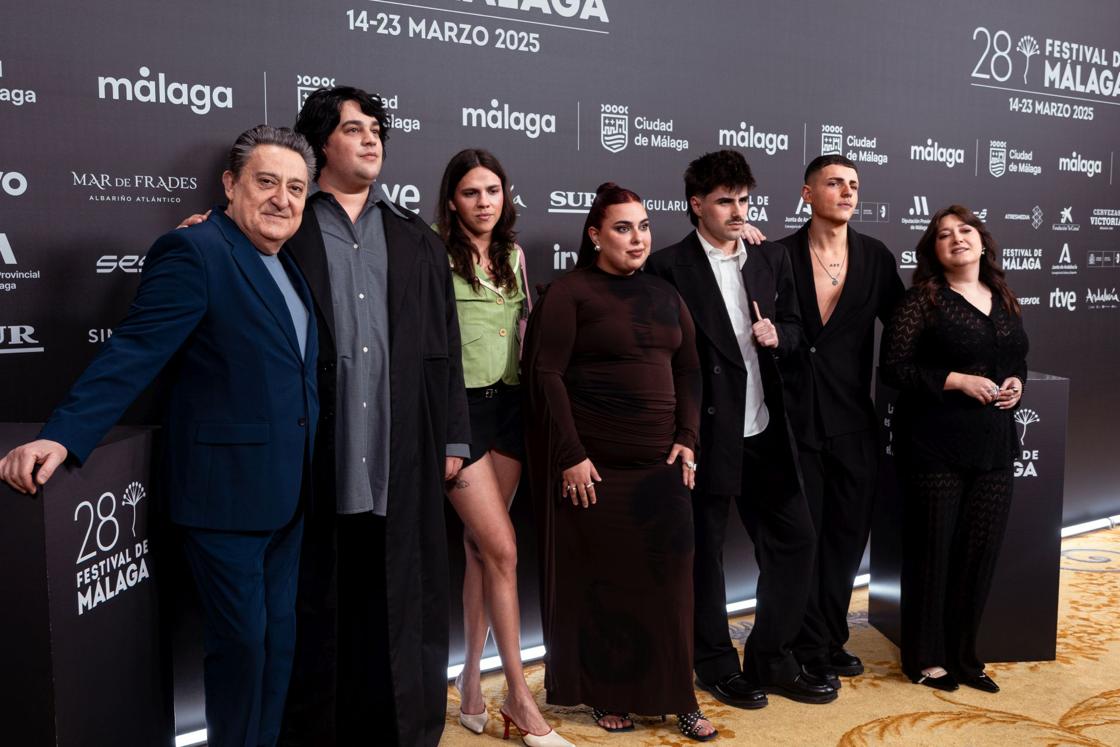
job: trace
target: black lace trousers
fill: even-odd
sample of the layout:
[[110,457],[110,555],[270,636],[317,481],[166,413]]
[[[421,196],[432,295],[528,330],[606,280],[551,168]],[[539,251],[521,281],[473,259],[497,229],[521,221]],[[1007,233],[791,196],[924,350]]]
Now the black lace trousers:
[[938,472],[910,472],[906,481],[904,554],[901,583],[902,663],[903,672],[915,680],[923,668],[941,666],[960,678],[982,674],[984,666],[976,654],[976,638],[1007,522],[1012,498],[1012,476],[1010,468],[978,473]]

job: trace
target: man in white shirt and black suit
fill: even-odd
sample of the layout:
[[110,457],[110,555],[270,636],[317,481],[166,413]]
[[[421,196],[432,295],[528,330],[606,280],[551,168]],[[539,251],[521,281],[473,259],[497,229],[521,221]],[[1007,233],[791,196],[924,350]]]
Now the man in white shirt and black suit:
[[[784,407],[782,386],[775,359],[794,350],[801,340],[799,309],[789,258],[784,248],[769,241],[747,248],[741,238],[755,181],[746,160],[737,151],[725,150],[704,155],[690,164],[684,176],[691,223],[698,228],[678,243],[653,254],[645,269],[673,283],[694,317],[704,385],[694,507],[696,548],[694,566],[695,616],[695,668],[698,685],[726,704],[743,708],[765,707],[769,693],[808,703],[827,703],[837,698],[834,687],[802,671],[790,649],[801,625],[809,589],[815,540],[812,521],[801,489],[795,448]],[[729,505],[733,498],[753,543],[759,567],[756,620],[746,644],[742,667],[729,637],[722,555]]]

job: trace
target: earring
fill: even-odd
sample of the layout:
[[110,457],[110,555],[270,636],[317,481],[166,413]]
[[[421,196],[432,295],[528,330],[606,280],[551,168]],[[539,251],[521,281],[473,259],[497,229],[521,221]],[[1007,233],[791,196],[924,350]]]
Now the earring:
[[598,252],[601,251],[601,247],[597,244],[595,244],[594,247],[594,251]]

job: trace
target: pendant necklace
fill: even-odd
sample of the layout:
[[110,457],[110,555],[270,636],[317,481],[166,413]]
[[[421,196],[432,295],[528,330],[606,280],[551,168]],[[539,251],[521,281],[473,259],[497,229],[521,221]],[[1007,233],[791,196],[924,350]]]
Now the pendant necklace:
[[811,252],[818,263],[831,280],[831,284],[835,286],[839,285],[839,278],[843,271],[843,268],[847,258],[847,251],[844,256],[835,275],[831,273],[821,259],[810,240],[808,243]]

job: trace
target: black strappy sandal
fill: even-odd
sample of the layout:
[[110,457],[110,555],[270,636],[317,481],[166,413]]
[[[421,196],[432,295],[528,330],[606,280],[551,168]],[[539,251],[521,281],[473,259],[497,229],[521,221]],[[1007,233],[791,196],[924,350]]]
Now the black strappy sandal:
[[696,741],[706,742],[711,740],[718,736],[718,731],[714,727],[711,733],[705,735],[698,733],[699,721],[707,719],[701,710],[698,709],[688,714],[678,714],[677,719],[677,726],[682,735]]
[[[606,711],[596,708],[592,708],[591,711],[596,724],[601,728],[608,732],[614,733],[634,731],[635,727],[633,721],[628,713],[619,713]],[[601,720],[608,716],[614,716],[622,720],[630,721],[629,726],[609,727],[602,724]]]

